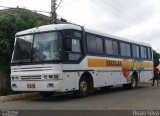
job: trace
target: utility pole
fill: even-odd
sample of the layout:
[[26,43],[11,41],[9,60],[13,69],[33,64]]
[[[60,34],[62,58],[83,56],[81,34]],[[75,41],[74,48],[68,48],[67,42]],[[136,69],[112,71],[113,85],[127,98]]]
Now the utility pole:
[[56,24],[57,23],[57,19],[56,8],[56,4],[57,0],[51,0],[51,24]]

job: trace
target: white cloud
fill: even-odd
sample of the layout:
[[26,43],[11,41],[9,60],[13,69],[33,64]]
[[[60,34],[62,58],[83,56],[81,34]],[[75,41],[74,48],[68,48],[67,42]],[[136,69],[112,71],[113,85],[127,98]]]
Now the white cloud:
[[[158,50],[160,53],[160,47],[158,43],[160,43],[160,31],[159,33],[160,27],[160,0],[63,0],[63,1],[57,12],[58,12],[59,17],[61,17],[65,18],[69,21],[86,26],[95,30],[120,36],[126,38],[144,42],[151,43],[154,49]],[[0,0],[0,5],[4,6],[15,7],[18,5],[21,7],[25,7],[32,10],[37,10],[50,11],[50,1],[52,0]],[[58,0],[59,3],[60,0]]]

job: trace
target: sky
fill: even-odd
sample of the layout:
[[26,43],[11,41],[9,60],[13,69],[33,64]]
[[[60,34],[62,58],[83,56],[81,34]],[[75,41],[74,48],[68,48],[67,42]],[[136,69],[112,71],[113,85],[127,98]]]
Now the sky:
[[[61,4],[57,10],[58,17],[60,17],[66,19],[70,22],[76,23],[91,29],[106,33],[117,36],[125,38],[132,40],[148,43],[152,45],[153,49],[157,51],[158,52],[160,52],[160,0],[63,0]],[[20,6],[18,7],[26,8],[32,10],[39,10],[46,11],[50,12],[51,0],[0,0],[0,6],[14,7]],[[56,0],[58,4],[61,0]],[[50,14],[45,14],[48,15]]]

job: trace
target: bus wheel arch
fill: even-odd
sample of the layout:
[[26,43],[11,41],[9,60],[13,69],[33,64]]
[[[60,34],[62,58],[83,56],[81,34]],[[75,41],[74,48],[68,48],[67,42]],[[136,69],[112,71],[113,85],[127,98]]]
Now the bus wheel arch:
[[84,97],[88,95],[89,93],[93,92],[94,85],[93,78],[91,74],[92,73],[86,72],[84,72],[81,76],[79,80],[79,89],[77,93],[79,97]]

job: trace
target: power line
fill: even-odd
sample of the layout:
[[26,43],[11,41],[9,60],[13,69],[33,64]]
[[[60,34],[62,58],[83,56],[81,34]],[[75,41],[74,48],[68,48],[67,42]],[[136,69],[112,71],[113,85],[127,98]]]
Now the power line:
[[[129,13],[132,14],[132,15],[122,15],[125,16],[123,18],[125,21],[130,22],[131,20],[134,21],[135,24],[137,24],[140,21],[136,18],[136,16],[133,15],[133,13]],[[111,7],[114,11],[116,15],[119,12],[119,9],[116,8],[124,8],[123,6],[120,5],[118,5],[118,7],[117,6],[115,6],[116,4],[112,4],[113,3],[107,2],[107,1],[103,1],[104,2],[104,4],[109,5],[109,7]],[[147,27],[147,28],[143,28],[148,31],[148,30],[150,31],[148,27],[152,27],[149,24],[143,23],[145,27]],[[104,7],[101,5],[101,9],[103,7],[104,9],[106,9],[106,7]],[[95,1],[93,0],[93,2],[95,2],[97,4],[97,1]],[[114,6],[115,6],[115,7]],[[121,6],[121,7],[120,6]],[[125,8],[126,9],[126,8]],[[108,10],[108,9],[107,9]],[[119,16],[119,15],[118,15]],[[132,22],[133,23],[133,22]]]
[[61,4],[63,0],[61,0],[57,6],[55,10],[57,10]]
[[[137,27],[134,25],[141,24],[139,25],[143,27],[142,29],[141,27],[141,32],[142,30],[147,32],[145,32],[145,35],[150,33],[150,31],[152,31],[153,26],[150,25],[146,22],[142,22],[142,20],[140,24],[139,22],[141,21],[137,18],[138,17],[134,15],[136,14],[132,12],[129,14],[127,12],[127,16],[126,14],[123,14],[122,21],[124,18],[124,22],[125,20],[128,24],[129,23],[132,21],[132,25],[129,26],[132,26]],[[123,8],[125,11],[127,8],[123,6],[122,5],[117,3],[118,2],[114,3],[107,3],[110,1],[103,1],[103,4],[100,4],[98,6],[103,9],[107,9],[108,10],[105,5],[106,5],[112,8],[116,16],[117,14],[118,18],[121,14],[119,12],[120,9],[118,8]],[[95,2],[96,6],[99,2],[100,3],[100,1],[98,2],[94,0],[91,1],[94,2]],[[149,36],[146,36],[146,40],[150,39],[149,38]],[[159,37],[159,35],[156,36]]]
[[[73,21],[67,19],[67,23],[68,22],[72,24],[80,26],[85,26],[82,24],[78,24]],[[84,25],[89,28],[90,29],[92,29],[96,27],[86,24]]]
[[[125,6],[124,8],[124,5],[118,2],[116,2],[116,4],[111,3],[107,1],[103,1],[103,4],[107,5],[112,8],[115,12],[116,15],[119,11],[118,7],[119,8],[127,9],[126,8]],[[129,13],[131,14],[123,15],[123,19],[129,23],[129,22],[134,21],[134,22],[136,25],[139,21],[136,17],[133,12]],[[146,27],[145,30],[149,30],[149,28],[153,27],[146,23],[142,23],[145,24],[142,26]],[[50,12],[38,10],[33,10],[33,12],[37,12],[50,13]],[[61,4],[63,0],[61,0],[56,8],[57,11],[58,8]],[[104,9],[106,9],[106,7],[105,7],[101,4],[98,6]],[[0,7],[7,8],[12,8],[10,7],[4,6],[0,6]],[[78,0],[73,0],[72,3],[75,2],[80,1]],[[97,1],[91,0],[97,4],[98,3],[97,0],[95,0]],[[71,5],[71,2],[68,2],[68,5],[70,3]]]
[[[135,13],[131,10],[130,13],[128,15],[123,15],[130,19],[133,20],[134,22],[136,22],[136,23],[140,21],[135,15]],[[151,31],[151,28],[154,28],[146,22],[141,22],[142,26],[144,27],[143,30],[146,30],[146,34],[149,34],[150,31]],[[120,8],[123,8],[125,10],[125,9],[128,9],[124,6],[124,4],[121,4],[121,3],[117,2],[117,6],[120,6]],[[147,37],[146,39],[148,39]],[[159,35],[157,36],[158,37]],[[147,32],[148,32],[148,33]]]
[[63,5],[66,5],[75,3],[80,1],[82,0],[73,0],[69,2],[64,2]]

